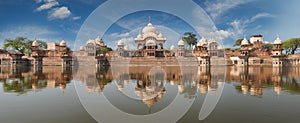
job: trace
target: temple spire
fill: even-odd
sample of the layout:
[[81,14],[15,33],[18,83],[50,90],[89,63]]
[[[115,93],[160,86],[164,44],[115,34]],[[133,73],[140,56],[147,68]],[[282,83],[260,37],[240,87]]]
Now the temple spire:
[[148,17],[149,21],[148,19],[149,23],[151,23],[151,17],[150,16]]

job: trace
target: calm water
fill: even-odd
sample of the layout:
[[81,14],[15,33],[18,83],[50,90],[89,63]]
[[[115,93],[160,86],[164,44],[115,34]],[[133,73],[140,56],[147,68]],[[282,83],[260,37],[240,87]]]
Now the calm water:
[[[155,115],[168,108],[174,100],[179,100],[179,105],[175,110],[182,110],[182,107],[191,104],[190,109],[181,117],[174,117],[179,123],[192,122],[216,123],[233,122],[254,123],[252,122],[264,123],[268,122],[279,123],[285,122],[294,123],[300,122],[300,67],[286,67],[282,68],[264,67],[251,67],[247,68],[241,67],[213,67],[209,68],[197,67],[161,67],[157,66],[131,67],[103,67],[99,68],[83,66],[78,68],[44,67],[35,68],[33,67],[19,67],[1,66],[0,71],[0,123],[30,123],[53,122],[80,123],[84,122],[91,123],[99,121],[108,122],[112,119],[116,119],[122,121],[122,115],[110,112],[113,110],[138,116],[147,115]],[[202,121],[198,120],[199,112],[205,101],[207,94],[216,94],[221,87],[223,87],[222,95],[216,106],[206,119]],[[171,115],[175,112],[169,112],[170,121],[173,119]],[[114,107],[112,110],[109,106]]]

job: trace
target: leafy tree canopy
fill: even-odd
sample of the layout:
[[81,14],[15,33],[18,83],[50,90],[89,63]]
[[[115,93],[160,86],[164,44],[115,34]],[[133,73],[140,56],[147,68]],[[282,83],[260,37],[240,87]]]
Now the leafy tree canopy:
[[187,43],[191,48],[193,44],[194,46],[197,42],[197,38],[196,37],[197,35],[191,32],[185,32],[184,35],[183,39],[186,43],[187,41]]
[[[28,40],[27,38],[23,37],[17,37],[14,39],[5,39],[3,47],[5,50],[10,49],[17,51],[18,53],[25,54],[31,54],[31,48],[33,41],[34,40]],[[42,49],[46,49],[47,47],[47,46],[46,42],[40,40],[36,41],[39,43],[39,48]]]
[[243,39],[237,39],[234,44],[233,46],[240,46]]
[[106,48],[101,48],[99,52],[104,54],[110,51],[112,51],[112,48],[108,47],[104,47]]
[[285,41],[284,41],[282,45],[283,49],[285,49],[287,55],[288,54],[295,54],[295,53],[300,46],[300,38],[292,38],[290,39],[289,39]]

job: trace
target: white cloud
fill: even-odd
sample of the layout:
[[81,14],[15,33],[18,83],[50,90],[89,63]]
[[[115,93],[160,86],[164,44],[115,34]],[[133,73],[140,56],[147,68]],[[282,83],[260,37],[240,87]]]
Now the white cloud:
[[[268,13],[259,13],[257,14],[252,17],[248,19],[237,19],[231,22],[230,25],[233,27],[229,29],[232,33],[234,37],[234,38],[238,38],[239,37],[246,32],[246,29],[249,25],[250,24],[261,18],[266,18],[275,17],[275,16]],[[258,25],[254,28],[257,29],[258,29],[262,27],[261,25]]]
[[215,38],[217,40],[222,40],[229,37],[233,35],[233,33],[229,31],[221,30],[217,30],[213,32],[210,32],[211,37]]
[[81,18],[81,16],[76,16],[71,18],[74,20],[82,19]]
[[124,32],[126,33],[114,33],[110,34],[110,37],[115,38],[121,38],[130,36],[130,33],[128,32]]
[[257,19],[271,17],[275,17],[275,16],[268,13],[259,13],[257,14],[249,19],[250,20],[246,20],[247,22],[245,23],[251,23],[257,20]]
[[50,19],[64,19],[70,16],[71,12],[67,7],[63,6],[64,7],[56,8],[55,8],[50,11],[49,10],[48,17]]
[[37,3],[43,2],[42,1],[42,0],[33,0]]
[[49,0],[45,2],[46,3],[42,5],[37,8],[36,11],[41,11],[45,10],[50,9],[55,6],[59,5],[60,4],[56,1],[54,0]]
[[[59,2],[56,0],[35,0],[36,3],[41,3],[41,2],[45,3],[39,6],[39,7],[35,9],[35,11],[40,12],[44,10],[49,10],[48,13],[48,18],[51,19],[63,19],[67,18],[72,14],[71,11],[67,8],[69,7],[63,6],[59,6]],[[76,20],[81,19],[81,16],[74,16],[73,15],[72,20]]]
[[212,2],[212,0],[208,0],[203,4],[205,4],[206,8],[205,6],[207,12],[208,12],[213,19],[215,19],[220,15],[226,12],[231,9],[243,4],[253,1],[255,0],[221,0],[221,1],[219,0]]

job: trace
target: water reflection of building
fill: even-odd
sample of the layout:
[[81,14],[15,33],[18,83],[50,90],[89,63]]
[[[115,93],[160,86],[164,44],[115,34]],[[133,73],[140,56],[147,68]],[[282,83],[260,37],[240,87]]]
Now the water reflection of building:
[[130,78],[128,78],[126,79],[136,80],[135,92],[137,96],[139,96],[144,103],[149,107],[150,107],[160,99],[162,98],[164,93],[166,92],[165,87],[165,83],[166,75],[165,71],[166,69],[159,66],[157,66],[152,68],[150,67],[141,67],[143,68],[137,67],[130,67],[129,70]]
[[78,80],[83,84],[85,84],[87,91],[91,93],[95,92],[98,93],[102,92],[106,85],[112,81],[112,77],[111,70],[107,67],[100,67],[94,68],[96,67],[90,67],[86,66],[84,67],[79,67],[75,72],[74,70],[73,76],[74,80]]
[[[117,83],[120,90],[122,90],[124,86],[125,81],[130,81],[135,82],[136,86],[136,94],[144,100],[148,100],[150,102],[155,102],[164,94],[165,88],[163,85],[166,80],[173,86],[177,86],[178,93],[184,95],[185,98],[191,99],[196,97],[197,91],[197,87],[202,94],[206,94],[208,92],[215,92],[218,87],[218,82],[222,82],[224,79],[224,69],[216,69],[212,68],[217,72],[212,72],[206,67],[194,67],[164,66],[142,66],[144,67],[138,66],[132,66],[128,68],[123,68],[121,66],[116,68],[117,71],[113,73],[115,79]],[[213,77],[215,78],[212,82],[211,79]]]
[[[283,76],[288,74],[283,72],[281,67],[236,67],[232,66],[227,68],[227,72],[231,74],[227,74],[226,78],[227,80],[225,81],[236,81],[240,83],[241,84],[236,86],[236,89],[240,90],[245,95],[249,93],[251,95],[258,96],[262,96],[263,94],[263,89],[271,85],[277,95],[280,95],[282,91],[283,85],[286,82],[283,82]],[[290,74],[293,74],[293,77],[290,78],[298,77],[300,74],[295,74],[294,75],[292,71],[289,71]]]
[[21,67],[4,66],[0,67],[1,74],[0,75],[0,81],[3,82],[4,91],[7,92],[13,92],[21,94],[31,91],[37,92],[42,89],[46,88],[50,89],[51,88],[55,88],[59,87],[62,92],[66,89],[66,85],[71,82],[72,76],[72,69],[70,68],[54,67],[41,67],[37,69],[33,67]]

